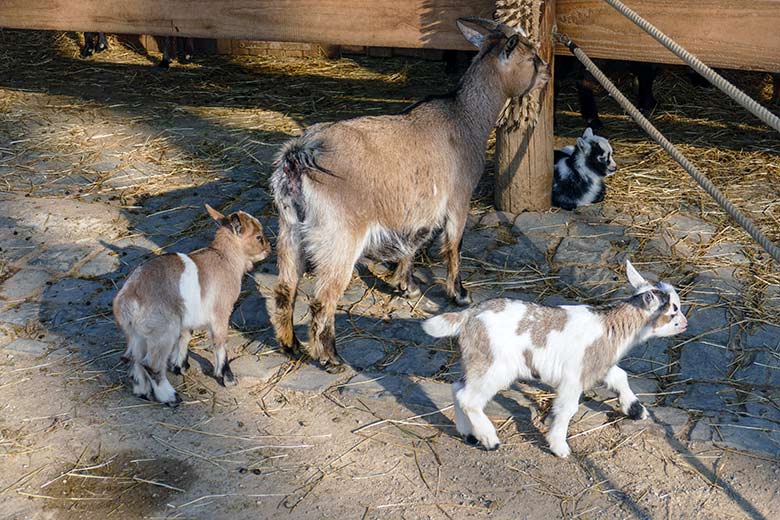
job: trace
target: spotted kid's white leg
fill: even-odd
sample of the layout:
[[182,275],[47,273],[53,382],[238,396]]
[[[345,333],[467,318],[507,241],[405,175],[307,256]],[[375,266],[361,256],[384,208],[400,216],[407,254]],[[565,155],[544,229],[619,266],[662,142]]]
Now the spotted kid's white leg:
[[615,364],[608,372],[603,381],[609,389],[617,393],[621,407],[622,412],[630,418],[634,420],[646,419],[647,415],[647,411],[638,399],[629,386],[626,372]]
[[467,384],[455,393],[455,398],[459,402],[464,414],[471,425],[471,433],[477,441],[483,445],[487,450],[494,450],[498,448],[500,444],[495,428],[489,418],[485,415],[483,410],[488,400],[494,396],[498,389],[494,390]]
[[453,403],[455,414],[455,423],[457,431],[466,439],[472,434],[473,427],[463,411],[458,399],[458,393],[464,386],[464,382],[460,380],[452,384]]
[[580,386],[568,381],[558,387],[552,410],[553,416],[553,422],[546,436],[551,450],[557,457],[567,457],[571,451],[566,441],[569,423],[571,419],[577,411],[579,400],[582,390]]

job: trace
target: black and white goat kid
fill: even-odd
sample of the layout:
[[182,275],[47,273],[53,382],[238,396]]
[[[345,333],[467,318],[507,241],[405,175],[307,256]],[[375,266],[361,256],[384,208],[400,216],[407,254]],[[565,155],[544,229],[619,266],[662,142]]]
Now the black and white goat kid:
[[581,206],[603,201],[605,193],[604,178],[613,174],[618,167],[612,157],[613,153],[611,146],[606,138],[595,135],[589,126],[577,140],[574,146],[567,146],[560,150],[555,151],[554,159],[555,163],[552,199],[553,205],[568,210]]

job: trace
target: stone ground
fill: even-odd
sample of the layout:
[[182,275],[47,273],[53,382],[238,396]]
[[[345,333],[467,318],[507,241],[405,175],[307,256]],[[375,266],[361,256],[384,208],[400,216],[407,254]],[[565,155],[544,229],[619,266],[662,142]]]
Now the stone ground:
[[[7,74],[0,84],[0,353],[0,511],[12,518],[79,518],[95,512],[127,518],[263,517],[288,511],[296,517],[564,517],[779,517],[780,326],[775,318],[780,290],[770,283],[755,295],[744,245],[719,237],[719,227],[693,211],[674,211],[653,223],[658,231],[647,238],[647,224],[616,210],[610,201],[573,212],[502,214],[476,201],[463,242],[465,283],[477,301],[500,295],[550,303],[610,301],[627,293],[622,264],[628,255],[649,278],[658,272],[680,288],[690,325],[685,335],[639,346],[621,363],[653,418],[640,424],[622,419],[610,394],[599,388],[586,394],[572,429],[572,460],[557,460],[545,449],[542,435],[552,396],[547,389],[521,384],[501,394],[487,409],[499,428],[503,448],[491,454],[464,445],[453,433],[449,382],[460,376],[456,344],[427,337],[418,326],[421,319],[448,308],[440,285],[445,272],[433,244],[416,265],[424,296],[413,302],[399,297],[385,282],[388,265],[360,265],[340,305],[336,338],[348,369],[331,375],[310,362],[290,360],[275,350],[264,301],[277,277],[273,256],[249,275],[232,318],[232,365],[241,385],[224,390],[210,376],[210,354],[203,334],[193,339],[194,370],[184,378],[171,376],[185,401],[176,411],[131,396],[119,358],[125,346],[109,310],[114,293],[135,265],[162,251],[187,251],[206,245],[213,230],[201,206],[206,202],[227,212],[240,208],[259,216],[273,239],[277,227],[265,180],[278,144],[318,118],[318,101],[347,87],[355,98],[332,110],[355,114],[389,107],[371,105],[373,86],[308,78],[319,90],[301,87],[265,61],[266,71],[244,70],[237,84],[219,83],[220,71],[236,75],[236,63],[214,61],[164,74],[145,63],[123,63],[122,53],[86,63],[71,58],[72,44],[59,54],[37,49],[11,54],[11,64],[41,63],[37,81]],[[729,261],[707,269],[678,269],[693,252]],[[413,98],[430,86],[414,80],[414,68],[398,99]],[[301,296],[296,311],[300,334],[305,336],[306,298]],[[760,299],[770,312],[757,318],[746,303]],[[278,109],[306,101],[313,107],[307,114]],[[377,62],[365,59],[366,76],[398,72],[370,70]],[[77,70],[68,76],[48,67],[51,62]],[[334,65],[317,63],[323,76]]]

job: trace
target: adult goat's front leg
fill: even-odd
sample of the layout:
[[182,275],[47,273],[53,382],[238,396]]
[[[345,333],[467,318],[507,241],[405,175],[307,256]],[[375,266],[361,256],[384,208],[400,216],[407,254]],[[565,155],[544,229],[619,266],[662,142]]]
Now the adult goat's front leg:
[[414,279],[413,274],[414,254],[399,260],[398,264],[390,281],[391,285],[395,287],[407,298],[414,299],[419,297],[421,293],[420,289]]

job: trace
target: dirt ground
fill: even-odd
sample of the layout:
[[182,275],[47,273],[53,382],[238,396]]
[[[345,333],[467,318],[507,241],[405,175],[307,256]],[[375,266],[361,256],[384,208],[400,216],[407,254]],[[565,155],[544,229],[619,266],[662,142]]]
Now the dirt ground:
[[[456,82],[439,63],[397,59],[292,60],[210,57],[163,72],[154,67],[155,59],[115,46],[107,53],[80,61],[74,35],[5,31],[0,33],[0,188],[1,220],[0,283],[19,290],[0,299],[0,464],[0,516],[13,519],[256,518],[780,518],[780,459],[777,454],[739,451],[722,444],[695,441],[696,413],[660,417],[633,423],[613,412],[615,401],[585,400],[570,432],[573,455],[563,461],[548,452],[542,434],[550,398],[523,386],[516,391],[534,404],[494,417],[503,445],[492,453],[465,445],[455,434],[451,409],[412,405],[387,392],[369,398],[340,381],[313,392],[283,385],[283,379],[305,368],[290,360],[266,382],[248,376],[227,390],[201,371],[172,379],[185,401],[175,410],[131,396],[119,357],[124,347],[109,312],[111,296],[129,270],[151,253],[201,247],[211,231],[199,205],[216,198],[222,210],[240,206],[260,216],[274,238],[274,211],[265,189],[274,153],[283,141],[309,124],[363,114],[391,112]],[[731,186],[774,239],[780,237],[780,227],[765,199],[777,199],[780,143],[739,112],[716,106],[700,110],[697,93],[684,85],[684,74],[671,69],[661,76],[657,93],[666,110],[658,116],[715,174],[722,163],[739,165]],[[623,216],[632,204],[624,200],[640,178],[659,191],[641,210],[655,218],[683,200],[722,234],[736,233],[710,203],[670,167],[650,168],[656,152],[644,155],[641,135],[602,97],[604,118],[620,146],[621,166],[636,174],[632,181],[616,181],[603,207]],[[777,283],[776,267],[741,235],[745,250],[740,268],[750,276],[746,296],[724,307],[759,323],[777,323],[768,289]],[[635,253],[648,266],[681,282],[691,278],[687,268],[719,262],[697,251],[665,260],[642,239]],[[234,322],[233,343],[254,354],[274,351],[268,324],[259,310],[256,318]],[[557,115],[562,142],[570,143],[580,130],[573,93],[564,91]],[[403,315],[384,297],[375,303],[379,319],[415,320],[426,313],[415,308]],[[471,212],[475,219],[491,211],[490,176],[480,186]],[[764,75],[754,74],[749,81],[754,96],[766,96],[771,87]],[[526,290],[548,297],[554,289],[545,280]],[[13,280],[23,264],[42,278]],[[273,275],[270,263],[259,267],[254,280]],[[249,302],[258,290],[248,281],[241,299]],[[664,385],[646,394],[664,405]],[[762,398],[778,407],[777,390],[772,388]],[[202,335],[194,343],[196,354],[206,356]],[[689,108],[697,115],[690,120],[674,118]],[[764,170],[770,175],[764,185],[754,179]],[[5,349],[21,340],[29,350]],[[444,386],[438,374],[429,381]],[[529,279],[539,273],[518,271]]]

